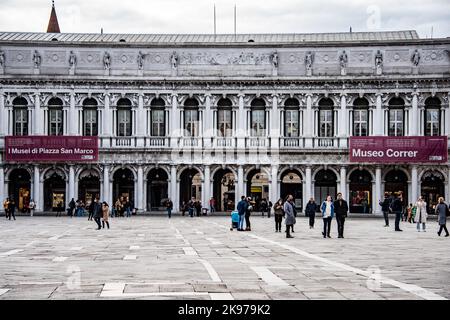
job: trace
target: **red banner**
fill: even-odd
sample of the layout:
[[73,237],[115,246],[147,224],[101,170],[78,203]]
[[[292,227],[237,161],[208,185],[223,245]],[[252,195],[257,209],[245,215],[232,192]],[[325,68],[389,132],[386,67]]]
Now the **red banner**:
[[409,136],[401,137],[371,136],[369,137],[350,137],[350,162],[394,163],[443,163],[447,162],[448,154],[448,149],[447,144],[448,138],[445,136]]
[[41,161],[62,162],[74,161],[81,162],[87,162],[98,161],[98,137],[94,136],[5,136],[5,160],[12,162],[37,162]]

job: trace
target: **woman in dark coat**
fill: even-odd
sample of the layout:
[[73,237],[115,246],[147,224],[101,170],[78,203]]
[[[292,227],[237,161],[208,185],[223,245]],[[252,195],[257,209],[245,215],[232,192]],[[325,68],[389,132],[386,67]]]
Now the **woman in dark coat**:
[[446,234],[445,237],[449,237],[449,233],[446,226],[446,221],[448,209],[448,207],[444,202],[444,198],[440,197],[438,201],[439,201],[438,205],[436,207],[436,213],[438,216],[438,221],[440,228],[437,235],[441,236],[442,231],[445,230]]
[[307,217],[308,215],[309,219],[309,223],[310,229],[313,229],[314,227],[315,220],[315,216],[317,209],[317,205],[315,202],[314,198],[311,198],[307,204],[306,207],[305,212]]
[[283,201],[281,198],[275,203],[274,207],[275,223],[276,228],[276,232],[281,232],[281,228],[283,213],[284,213],[283,208]]

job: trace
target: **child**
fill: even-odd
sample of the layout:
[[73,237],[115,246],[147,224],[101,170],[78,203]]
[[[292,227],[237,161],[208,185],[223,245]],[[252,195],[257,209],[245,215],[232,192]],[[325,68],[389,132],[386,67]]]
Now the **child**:
[[234,228],[238,229],[239,218],[239,214],[238,211],[232,211],[231,215],[231,219],[232,221],[230,231],[233,231]]

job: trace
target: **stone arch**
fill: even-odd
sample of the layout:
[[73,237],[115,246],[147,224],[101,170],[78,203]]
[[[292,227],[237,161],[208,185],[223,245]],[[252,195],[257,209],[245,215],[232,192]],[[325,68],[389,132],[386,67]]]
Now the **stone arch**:
[[[350,181],[350,177],[354,171],[359,170],[360,168],[357,166],[356,166],[352,168],[347,172],[346,180],[347,180],[348,183]],[[375,180],[375,174],[371,168],[363,167],[361,169],[362,170],[368,171],[372,178],[372,182],[376,181]]]
[[[55,167],[48,167],[43,170],[41,174],[41,180],[45,181],[45,179],[55,172],[58,174],[59,173],[65,181],[68,181],[68,173],[64,168],[57,166]],[[50,173],[51,171],[51,174],[47,174]]]
[[171,173],[170,174],[170,169],[168,166],[164,165],[157,165],[159,166],[154,165],[152,166],[148,166],[144,169],[143,173],[144,177],[144,180],[152,170],[156,169],[160,169],[164,171],[170,179]]
[[195,165],[188,165],[190,166],[185,166],[178,170],[177,175],[177,180],[180,180],[180,178],[183,172],[188,169],[195,169],[199,172],[201,176],[201,180],[204,181],[204,175],[203,171],[199,166]]
[[237,173],[236,169],[232,166],[227,165],[225,166],[217,166],[212,170],[210,175],[212,180],[214,176],[218,171],[222,169],[226,170],[227,169],[231,171],[236,177],[237,179]]
[[336,176],[336,182],[339,183],[340,181],[340,174],[334,167],[330,166],[319,166],[313,171],[311,177],[312,175],[312,181],[315,181],[316,176],[319,171],[324,170],[331,170]]
[[419,173],[418,177],[418,181],[422,181],[422,178],[428,173],[433,172],[431,173],[437,172],[442,177],[444,182],[447,183],[448,181],[448,176],[446,172],[439,168],[425,168]]
[[116,166],[111,170],[110,175],[111,179],[112,179],[114,175],[118,170],[123,169],[131,169],[129,170],[133,173],[134,179],[136,182],[137,180],[137,171],[135,166],[131,165],[126,165],[122,166]]
[[384,169],[381,180],[384,182],[387,174],[391,171],[396,169],[402,171],[406,176],[408,181],[411,181],[411,177],[410,174],[406,168],[402,167],[396,167],[398,168],[393,167],[389,167]]
[[31,178],[33,182],[34,176],[34,171],[30,169],[32,168],[28,166],[17,165],[19,166],[14,166],[8,167],[8,170],[5,170],[5,180],[9,180],[10,178],[10,174],[15,170],[22,169],[26,170],[31,177]]
[[297,166],[283,166],[278,170],[277,177],[278,180],[281,180],[284,175],[285,172],[293,171],[297,171],[300,175],[300,176],[303,181],[305,175],[304,171]]

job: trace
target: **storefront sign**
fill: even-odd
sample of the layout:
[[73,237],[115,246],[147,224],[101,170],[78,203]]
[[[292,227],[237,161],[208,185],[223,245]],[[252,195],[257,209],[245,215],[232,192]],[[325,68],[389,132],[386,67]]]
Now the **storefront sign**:
[[395,163],[443,163],[447,162],[448,149],[446,136],[434,136],[432,137],[418,136],[398,137],[370,136],[372,137],[350,137],[350,162]]
[[5,160],[13,162],[30,162],[49,161],[53,162],[84,161],[98,161],[98,137],[94,136],[9,136],[5,136]]

